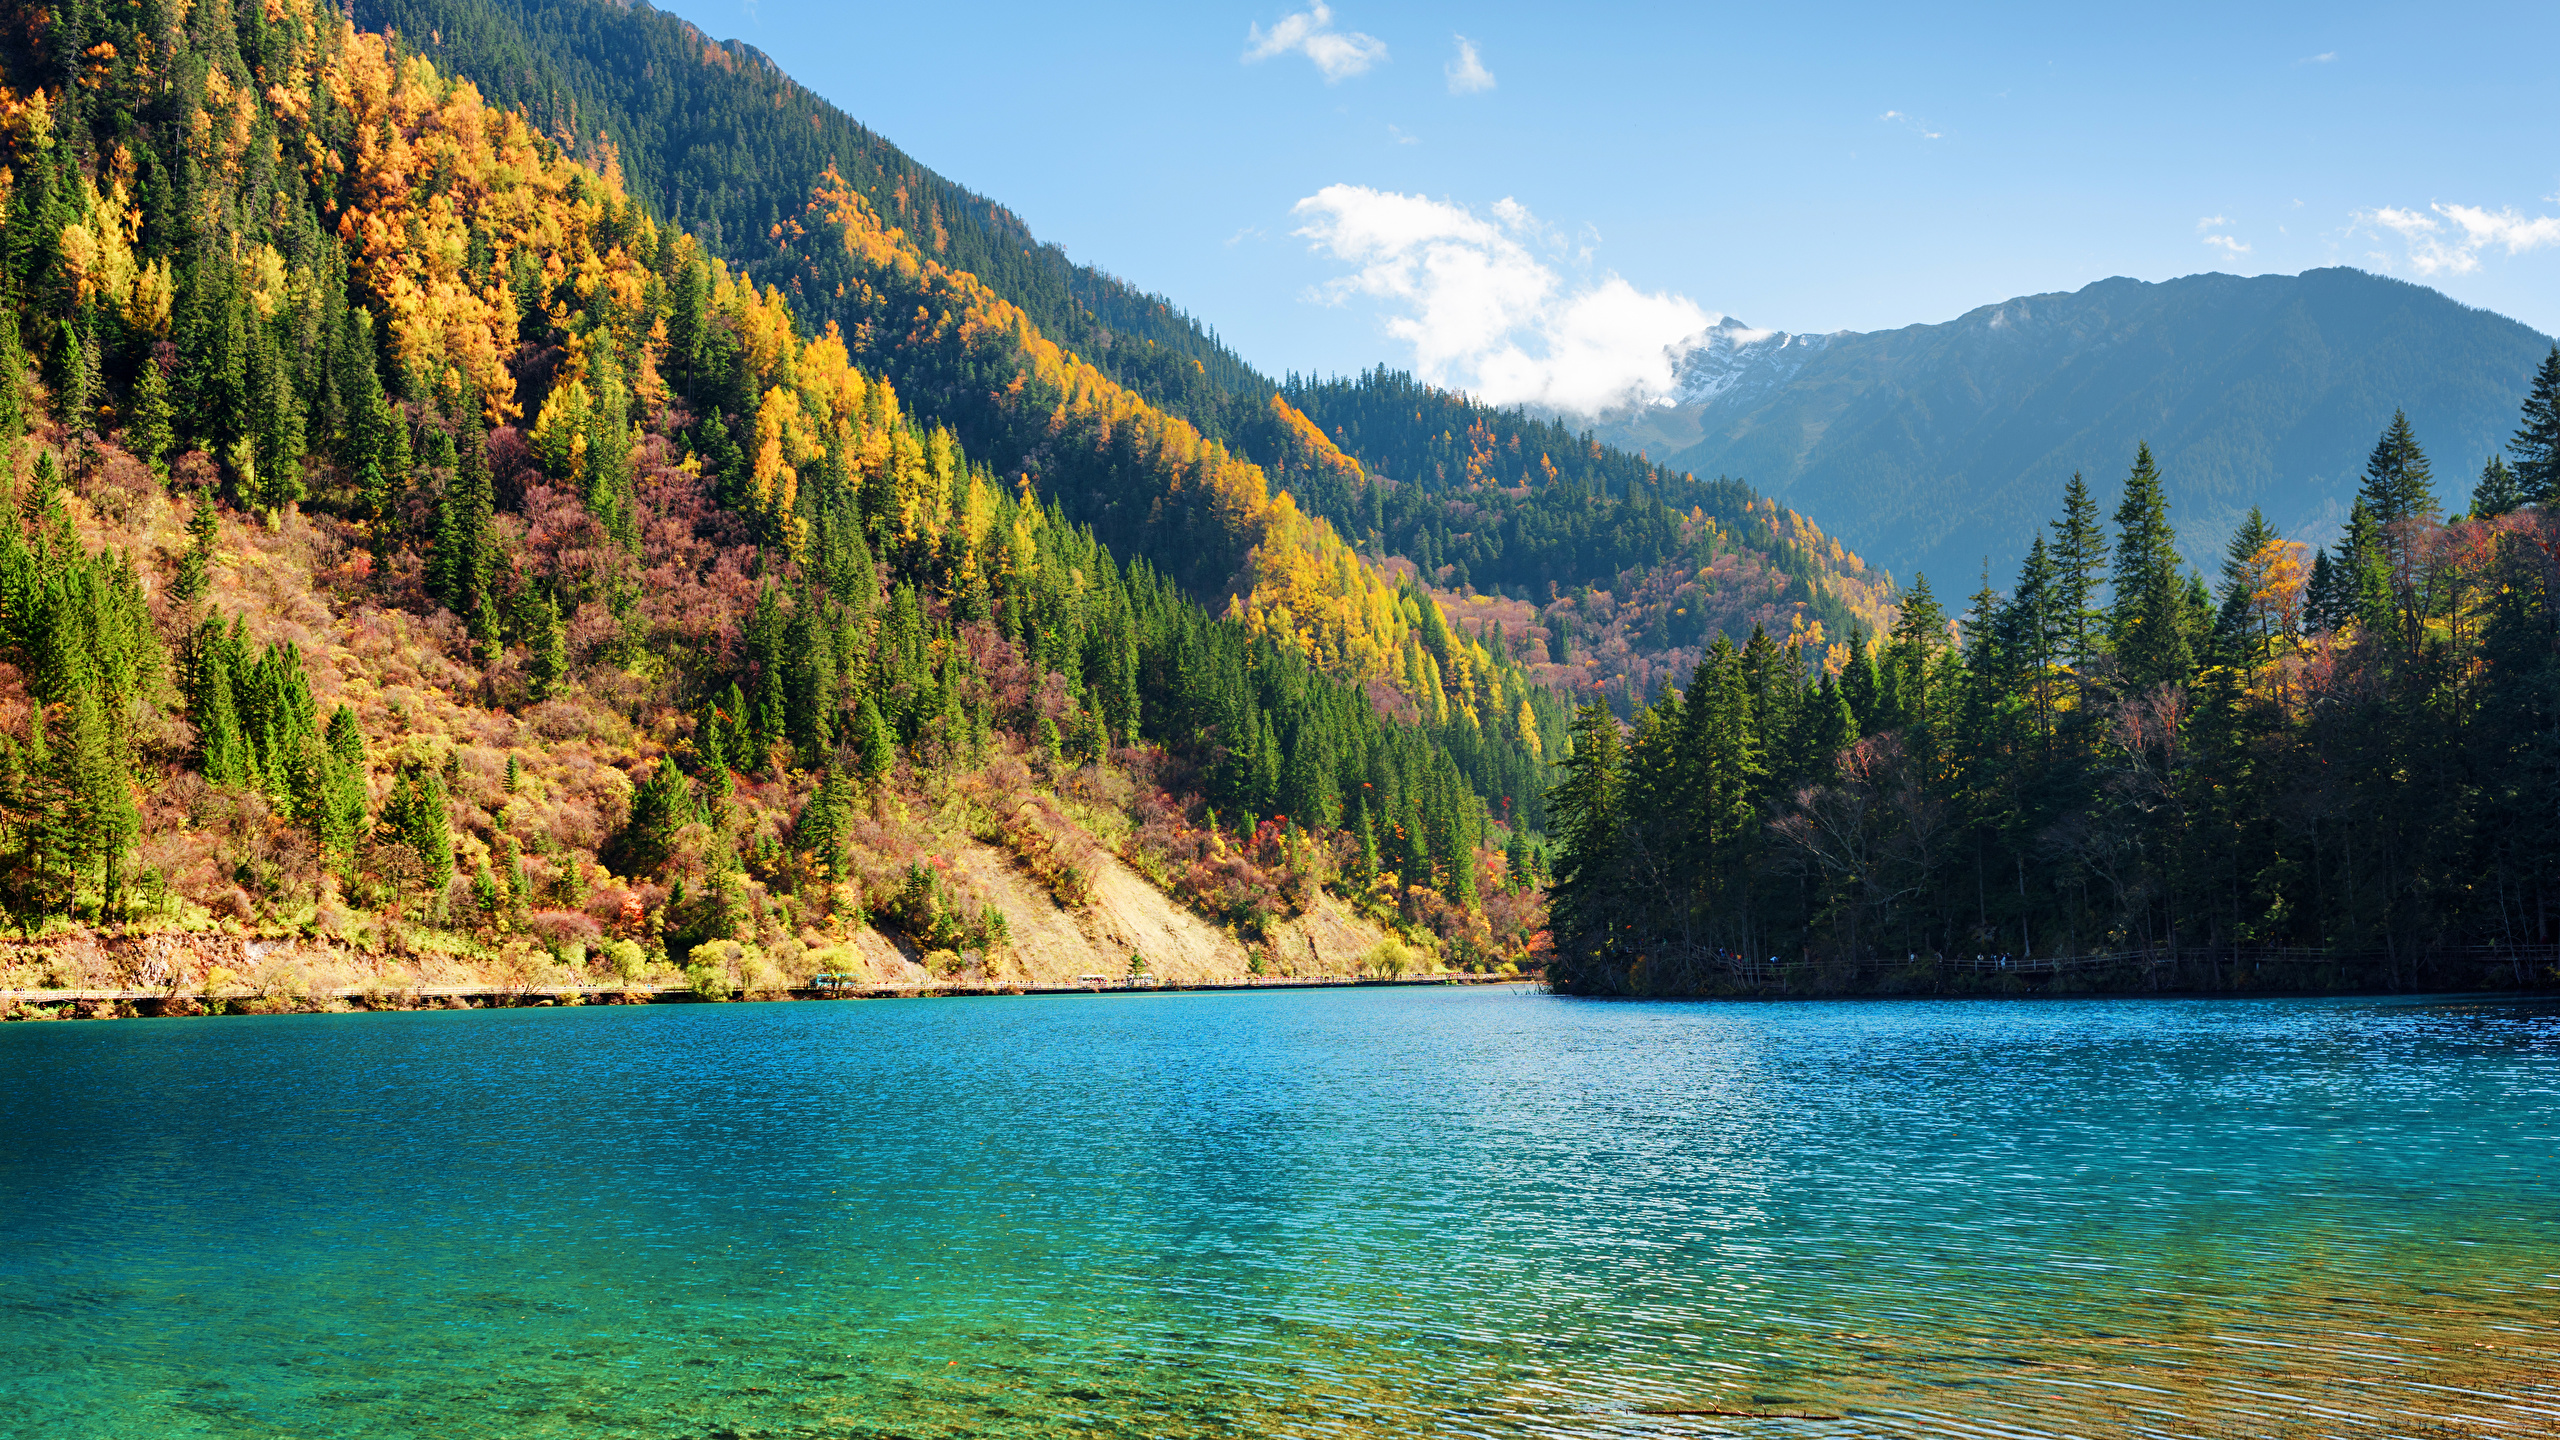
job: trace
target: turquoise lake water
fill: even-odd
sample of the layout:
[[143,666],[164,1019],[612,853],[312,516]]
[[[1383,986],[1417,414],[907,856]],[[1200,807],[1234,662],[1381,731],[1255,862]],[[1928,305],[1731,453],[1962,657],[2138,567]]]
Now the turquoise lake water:
[[0,1038],[0,1435],[37,1437],[2560,1434],[2560,1005],[2547,1000],[1609,1005],[1508,990],[1430,989],[490,1011],[7,1025]]

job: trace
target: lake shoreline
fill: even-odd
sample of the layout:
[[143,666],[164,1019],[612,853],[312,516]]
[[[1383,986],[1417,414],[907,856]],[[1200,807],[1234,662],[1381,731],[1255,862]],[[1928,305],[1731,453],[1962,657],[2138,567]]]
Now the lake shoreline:
[[2560,947],[2436,951],[2421,955],[2334,954],[2306,951],[2139,951],[2022,959],[2006,956],[1910,957],[1905,960],[1753,962],[1708,953],[1643,956],[1627,962],[1548,968],[1556,992],[1590,998],[1787,1000],[1797,999],[2056,998],[2304,998],[2425,994],[2547,993],[2560,987]]
[[0,1021],[141,1019],[221,1016],[632,1005],[972,998],[1047,995],[1132,995],[1218,991],[1259,991],[1535,984],[1515,976],[1453,972],[1401,977],[1291,977],[1082,984],[1002,982],[923,985],[868,982],[824,987],[805,986],[722,996],[706,995],[684,985],[643,986],[611,984],[534,986],[452,985],[343,987],[307,995],[209,994],[184,990],[82,990],[0,989]]

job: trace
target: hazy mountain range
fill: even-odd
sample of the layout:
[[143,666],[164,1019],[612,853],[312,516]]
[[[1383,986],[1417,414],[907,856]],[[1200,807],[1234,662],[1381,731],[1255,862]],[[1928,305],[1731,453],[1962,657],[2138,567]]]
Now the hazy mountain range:
[[1941,592],[1971,585],[1985,557],[2004,582],[2073,471],[2086,472],[2103,498],[2147,440],[2167,477],[2174,517],[2189,558],[2209,567],[2225,538],[2253,504],[2287,533],[2319,544],[2342,524],[2370,447],[2397,407],[2404,407],[2434,462],[2438,494],[2451,510],[2463,505],[2486,457],[2509,438],[2530,373],[2553,342],[2525,325],[2416,285],[2342,267],[2289,276],[2197,275],[2154,284],[2124,278],[1984,306],[1948,322],[1876,332],[1801,336],[1724,321],[1680,361],[1677,401],[1604,418],[1598,435],[1699,475],[1728,474],[1812,516],[1900,574],[1933,572]]

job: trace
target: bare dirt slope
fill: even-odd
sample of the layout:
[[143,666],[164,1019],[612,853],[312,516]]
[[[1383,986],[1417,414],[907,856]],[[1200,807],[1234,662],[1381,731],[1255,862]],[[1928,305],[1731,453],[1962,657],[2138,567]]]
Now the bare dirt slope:
[[955,836],[945,851],[953,869],[1005,913],[1010,930],[1005,977],[1043,983],[1072,982],[1083,976],[1121,977],[1130,973],[1132,956],[1143,957],[1145,972],[1163,981],[1235,980],[1249,975],[1258,956],[1265,974],[1350,974],[1385,934],[1327,895],[1313,912],[1275,927],[1266,941],[1248,942],[1179,905],[1116,857],[1105,853],[1092,860],[1092,900],[1068,912],[1000,850]]

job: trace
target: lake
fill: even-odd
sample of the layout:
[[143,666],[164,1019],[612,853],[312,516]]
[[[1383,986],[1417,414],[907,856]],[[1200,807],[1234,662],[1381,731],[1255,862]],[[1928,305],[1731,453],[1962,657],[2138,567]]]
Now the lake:
[[0,1435],[58,1437],[2224,1435],[2560,1433],[2560,1003],[2541,1000],[1597,1003],[1513,987],[476,1011],[0,1026]]

